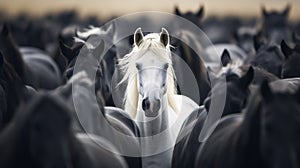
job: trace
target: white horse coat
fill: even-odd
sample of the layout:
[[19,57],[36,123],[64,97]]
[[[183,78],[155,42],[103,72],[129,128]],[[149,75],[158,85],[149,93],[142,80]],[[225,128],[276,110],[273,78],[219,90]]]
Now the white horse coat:
[[143,157],[142,161],[143,167],[171,167],[172,154],[176,139],[182,124],[192,111],[200,106],[187,97],[177,94],[176,90],[174,70],[172,64],[171,54],[169,41],[169,33],[163,28],[161,34],[153,33],[149,34],[144,37],[140,27],[135,31],[134,38],[134,46],[131,52],[118,61],[121,69],[125,73],[121,82],[127,82],[127,86],[125,94],[124,106],[125,109],[137,123],[141,132],[140,145],[141,149],[141,153]]

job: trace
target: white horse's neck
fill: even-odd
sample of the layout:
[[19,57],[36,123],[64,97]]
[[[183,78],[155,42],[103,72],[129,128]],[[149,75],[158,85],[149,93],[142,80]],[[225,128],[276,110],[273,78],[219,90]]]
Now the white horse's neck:
[[142,98],[143,97],[139,96],[138,106],[137,113],[135,120],[140,124],[138,124],[140,128],[142,136],[152,136],[161,132],[169,128],[170,124],[174,122],[174,118],[176,118],[176,115],[174,111],[169,108],[167,97],[168,96],[164,95],[161,100],[161,108],[158,116],[154,118],[150,118],[146,117],[142,108]]
[[[141,137],[150,137],[155,136],[160,133],[164,131],[168,131],[169,127],[176,121],[176,113],[169,107],[167,97],[168,96],[164,95],[161,100],[161,108],[157,117],[152,119],[146,118],[143,110],[141,106],[142,99],[140,95],[139,97],[138,108],[136,118],[136,122],[137,120],[141,133]],[[171,165],[172,152],[173,150],[171,149],[153,156],[143,157],[142,162],[143,167],[170,167]],[[174,141],[171,135],[167,136],[160,141],[161,144],[157,144],[153,145],[152,138],[148,138],[145,140],[140,142],[141,149],[143,154],[150,153],[155,153],[161,150],[162,146],[167,144],[171,145]]]

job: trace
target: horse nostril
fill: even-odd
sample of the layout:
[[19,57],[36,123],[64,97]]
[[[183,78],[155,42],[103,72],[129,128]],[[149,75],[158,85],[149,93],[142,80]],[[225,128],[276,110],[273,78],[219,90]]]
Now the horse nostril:
[[149,109],[150,105],[150,102],[148,98],[145,98],[142,102],[142,108],[144,111]]

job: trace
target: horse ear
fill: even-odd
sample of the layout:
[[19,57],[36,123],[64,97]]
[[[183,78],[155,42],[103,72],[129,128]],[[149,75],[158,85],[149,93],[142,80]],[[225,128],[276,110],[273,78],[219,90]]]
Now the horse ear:
[[286,44],[285,40],[282,40],[281,45],[281,50],[284,55],[285,55],[286,59],[290,56],[288,55],[291,55],[293,53],[293,49],[292,49]]
[[283,10],[282,15],[286,17],[289,15],[290,8],[291,8],[290,4],[287,4],[286,8]]
[[262,31],[259,31],[255,36],[254,34],[253,41],[255,50],[258,51],[260,47],[266,44],[266,40]]
[[236,31],[235,29],[232,33],[232,37],[234,41],[238,42],[239,38],[239,34],[238,29]]
[[168,31],[164,28],[162,28],[162,30],[160,34],[160,42],[166,47],[168,44],[169,46],[170,38],[169,40],[169,35]]
[[175,14],[179,16],[181,16],[181,13],[177,5],[175,7]]
[[261,85],[260,90],[262,97],[266,103],[270,102],[272,100],[273,96],[273,94],[267,80],[264,80]]
[[201,5],[196,15],[197,15],[198,18],[202,18],[204,14],[204,7],[205,6]]
[[227,49],[225,49],[222,54],[221,57],[221,62],[223,67],[227,66],[228,64],[232,62],[232,60],[230,56],[230,54]]
[[240,83],[243,88],[248,88],[248,87],[251,83],[253,79],[254,75],[254,71],[252,66],[250,66],[246,74],[244,75],[239,79]]
[[3,24],[1,32],[2,35],[7,36],[10,32],[8,25],[6,23],[4,24]]
[[137,28],[134,34],[134,43],[137,47],[138,46],[142,43],[144,36],[140,27],[138,28]]
[[116,32],[116,29],[115,22],[113,22],[107,27],[106,32],[109,36],[113,37]]
[[266,9],[264,5],[261,7],[262,13],[265,18],[269,16],[268,11],[267,13]]

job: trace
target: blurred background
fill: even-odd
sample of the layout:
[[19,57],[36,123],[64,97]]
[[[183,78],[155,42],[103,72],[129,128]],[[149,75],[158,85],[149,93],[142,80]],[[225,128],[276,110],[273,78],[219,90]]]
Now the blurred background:
[[25,14],[40,16],[46,13],[53,13],[68,10],[76,10],[80,16],[84,16],[97,15],[99,18],[104,19],[110,18],[113,16],[118,16],[134,12],[146,11],[151,10],[169,12],[174,12],[174,5],[178,5],[181,11],[184,12],[189,10],[194,11],[198,9],[200,5],[205,5],[205,17],[213,15],[219,16],[230,15],[235,15],[247,17],[256,17],[260,16],[261,6],[265,5],[267,9],[272,9],[281,10],[289,3],[292,7],[290,18],[292,20],[298,20],[300,17],[300,0],[290,0],[286,1],[282,0],[207,0],[203,1],[197,0],[105,0],[51,0],[47,1],[37,0],[0,0],[0,11],[10,15]]

